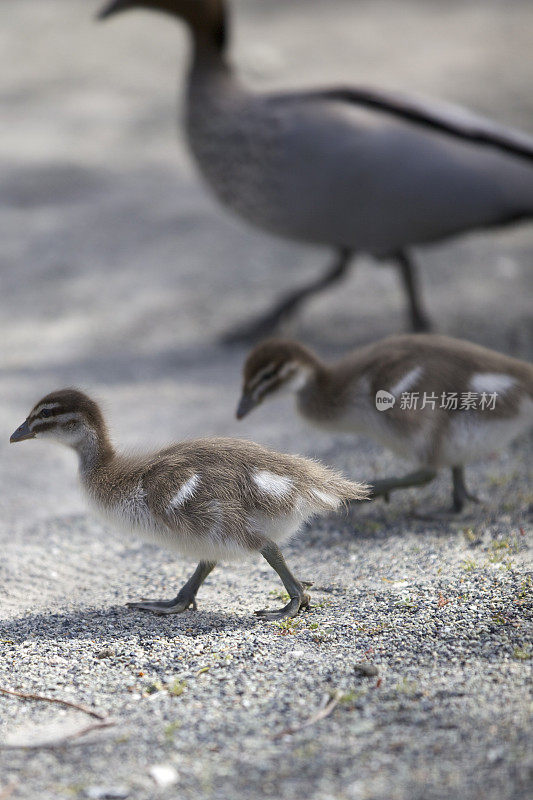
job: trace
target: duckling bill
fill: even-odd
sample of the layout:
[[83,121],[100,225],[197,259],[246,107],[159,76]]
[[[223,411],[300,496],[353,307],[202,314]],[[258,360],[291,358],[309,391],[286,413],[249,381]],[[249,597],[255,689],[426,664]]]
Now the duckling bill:
[[279,575],[291,599],[282,609],[255,612],[264,620],[276,620],[293,617],[309,606],[309,596],[285,563],[279,544],[293,536],[308,518],[335,510],[346,500],[363,500],[369,494],[366,486],[343,479],[340,475],[316,462],[303,458],[274,452],[250,441],[225,438],[209,438],[177,443],[156,452],[138,456],[122,455],[114,450],[102,412],[96,402],[77,389],[65,389],[48,394],[36,404],[24,422],[12,435],[10,441],[17,442],[33,438],[49,439],[71,447],[78,455],[81,487],[92,509],[102,518],[116,527],[199,561],[196,571],[173,599],[127,603],[129,607],[159,614],[181,613],[190,608],[196,609],[196,593],[219,560],[240,560],[259,552]]
[[293,340],[267,340],[252,350],[244,364],[243,389],[236,416],[241,419],[265,400],[285,391],[295,393],[298,412],[311,423],[332,431],[366,434],[414,464],[418,469],[404,476],[372,482],[372,496],[385,495],[394,489],[421,485],[434,479],[439,469],[451,468],[453,484],[453,511],[461,512],[467,500],[478,500],[466,487],[463,470],[466,464],[485,458],[525,432],[533,425],[533,365],[465,341],[443,336],[418,334],[390,337],[354,351],[337,363],[327,365],[315,354]]

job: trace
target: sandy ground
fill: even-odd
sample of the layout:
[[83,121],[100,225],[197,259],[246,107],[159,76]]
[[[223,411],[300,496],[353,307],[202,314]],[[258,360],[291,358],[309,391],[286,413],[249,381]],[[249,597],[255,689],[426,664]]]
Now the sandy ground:
[[[448,499],[448,475],[431,487],[313,524],[286,552],[296,572],[313,581],[314,610],[289,626],[255,622],[251,610],[279,601],[277,577],[261,564],[220,567],[201,590],[198,612],[163,620],[129,612],[123,602],[144,595],[172,595],[192,568],[145,544],[121,541],[87,515],[77,488],[73,456],[36,441],[11,449],[7,438],[41,394],[68,384],[82,386],[104,401],[115,437],[126,446],[151,446],[200,434],[238,435],[317,457],[365,480],[403,467],[366,440],[323,435],[298,422],[288,402],[264,407],[244,424],[234,421],[244,350],[221,348],[216,339],[228,326],[267,306],[283,290],[319,273],[327,254],[266,238],[223,214],[199,183],[181,140],[176,144],[176,89],[187,54],[185,32],[162,18],[139,13],[101,26],[93,21],[94,4],[75,0],[4,0],[0,55],[3,126],[1,143],[0,460],[0,685],[78,701],[111,714],[118,724],[59,749],[0,750],[0,797],[24,798],[177,796],[187,798],[309,798],[313,800],[428,800],[454,797],[517,800],[531,792],[530,580],[531,437],[470,470],[470,481],[490,499],[467,518],[451,524],[416,521],[412,509],[443,505]],[[251,84],[278,87],[353,80],[414,90],[456,101],[533,133],[532,54],[533,7],[528,2],[263,2],[235,2],[235,60]],[[439,328],[529,359],[532,353],[532,227],[526,225],[504,233],[473,236],[419,253],[428,303]],[[363,260],[346,283],[312,302],[291,326],[290,333],[331,355],[403,328],[403,309],[394,271]],[[18,744],[91,719],[44,704],[0,696],[0,741]],[[326,719],[304,726],[332,695],[341,701]],[[353,667],[362,660],[377,665],[378,676],[362,677]],[[157,784],[152,766],[166,765],[169,789]]]

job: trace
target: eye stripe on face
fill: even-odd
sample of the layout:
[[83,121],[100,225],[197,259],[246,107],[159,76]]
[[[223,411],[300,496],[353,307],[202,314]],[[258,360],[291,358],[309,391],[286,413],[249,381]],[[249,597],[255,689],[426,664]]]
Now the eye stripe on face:
[[285,378],[295,373],[298,369],[298,365],[293,361],[288,361],[283,365],[279,371],[279,378]]
[[70,413],[63,413],[55,415],[49,420],[58,424],[62,424],[67,423],[73,421],[78,421],[82,419],[81,415],[75,412]]
[[37,434],[58,428],[55,422],[46,420],[34,420],[29,426],[31,432],[37,435]]
[[35,432],[42,430],[48,430],[54,427],[59,426],[74,421],[81,421],[82,419],[80,414],[74,412],[70,413],[65,413],[53,415],[44,419],[37,417],[30,421],[30,429]]
[[258,401],[276,389],[280,386],[282,382],[276,377],[272,380],[264,381],[256,387],[251,394],[254,401]]
[[41,403],[32,411],[30,415],[30,419],[34,419],[40,416],[43,411],[47,411],[51,412],[55,409],[60,407],[60,403]]
[[253,376],[253,377],[248,383],[248,391],[253,391],[265,378],[269,378],[273,377],[276,373],[278,368],[274,362],[273,362],[263,368]]

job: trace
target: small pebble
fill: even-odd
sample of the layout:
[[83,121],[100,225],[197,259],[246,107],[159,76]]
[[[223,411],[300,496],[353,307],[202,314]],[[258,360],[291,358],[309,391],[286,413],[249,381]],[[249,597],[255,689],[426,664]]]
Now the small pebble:
[[178,781],[178,774],[175,768],[169,764],[160,764],[158,765],[154,765],[149,768],[149,773],[158,787],[163,788],[173,785]]
[[370,677],[377,676],[379,672],[378,666],[367,662],[358,662],[354,664],[354,671],[364,676]]
[[97,659],[102,659],[112,657],[115,655],[113,648],[107,647],[102,649],[96,654]]
[[85,795],[91,800],[123,800],[128,797],[130,793],[128,788],[124,786],[109,787],[99,786],[90,786],[85,791]]

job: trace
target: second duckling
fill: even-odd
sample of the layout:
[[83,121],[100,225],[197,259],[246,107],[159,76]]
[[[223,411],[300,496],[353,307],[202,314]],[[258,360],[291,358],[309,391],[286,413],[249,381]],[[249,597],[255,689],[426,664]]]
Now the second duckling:
[[285,563],[279,544],[294,535],[310,517],[335,510],[345,501],[365,498],[369,494],[366,486],[343,479],[340,475],[318,463],[304,458],[277,453],[250,441],[221,438],[210,438],[178,443],[150,454],[138,456],[119,455],[113,448],[101,410],[96,402],[78,390],[66,389],[51,393],[39,401],[22,424],[11,436],[11,443],[34,438],[50,439],[71,447],[78,455],[81,486],[92,508],[107,521],[127,532],[199,560],[196,571],[172,600],[145,600],[129,603],[130,607],[159,614],[180,613],[191,607],[196,609],[196,592],[219,560],[239,560],[259,552],[280,577],[291,599],[283,609],[256,612],[262,619],[275,620],[294,617],[309,605],[309,596]]
[[417,470],[405,476],[372,483],[373,496],[386,495],[394,489],[418,485],[432,481],[440,468],[451,468],[453,484],[453,512],[461,512],[467,499],[478,501],[465,487],[464,464],[484,458],[516,438],[533,425],[533,365],[465,341],[438,335],[414,335],[393,336],[356,350],[336,364],[326,364],[308,349],[295,341],[274,339],[263,342],[251,351],[244,366],[243,389],[236,416],[241,419],[267,398],[288,390],[296,394],[298,412],[311,422],[329,430],[367,434],[417,466]]

